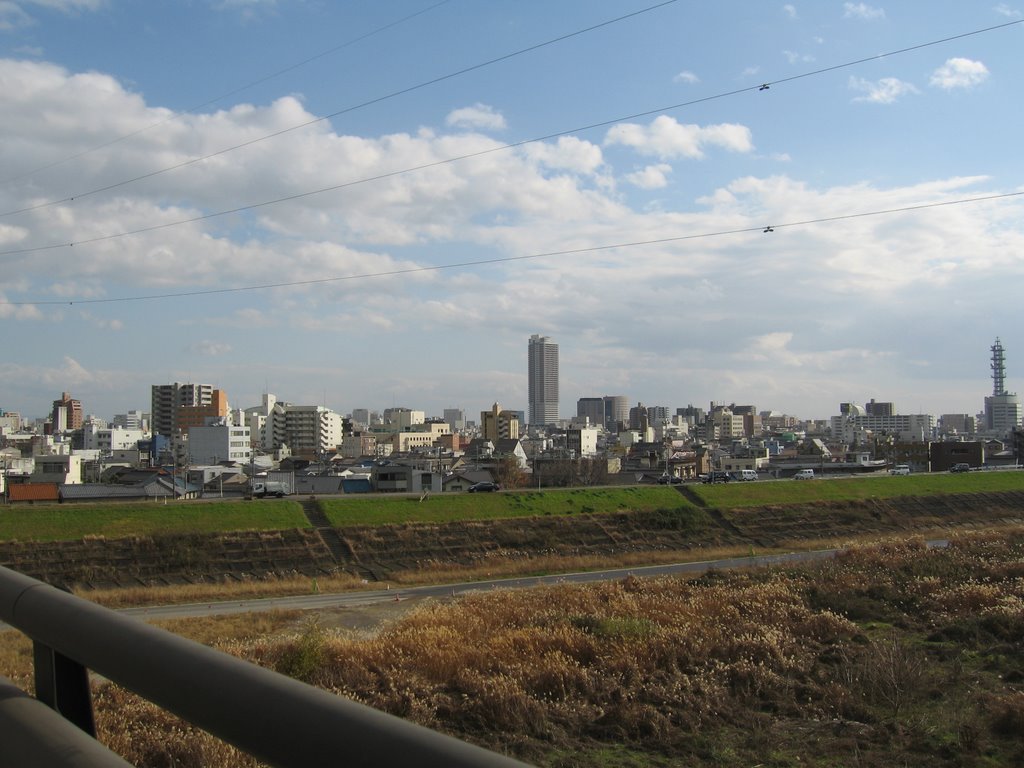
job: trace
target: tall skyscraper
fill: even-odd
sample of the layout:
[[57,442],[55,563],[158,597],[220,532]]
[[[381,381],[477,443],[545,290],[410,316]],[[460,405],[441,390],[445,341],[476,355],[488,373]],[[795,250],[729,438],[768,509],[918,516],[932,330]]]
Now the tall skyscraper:
[[629,419],[629,402],[627,396],[623,395],[607,395],[603,397],[605,409],[605,418],[604,423],[606,428],[613,432],[617,432],[628,427]]
[[577,400],[577,419],[581,424],[585,418],[590,426],[596,426],[603,427],[605,422],[605,410],[604,399],[601,397],[584,397]]
[[555,424],[558,420],[559,378],[558,345],[548,337],[535,334],[529,338],[528,353],[528,386],[529,422],[531,426]]
[[985,398],[985,430],[995,436],[1002,437],[1011,434],[1014,429],[1021,427],[1022,415],[1022,408],[1020,400],[1016,394],[1007,392],[1005,388],[1005,364],[1004,349],[998,337],[990,350],[992,354],[990,367],[992,371],[993,387],[993,395]]

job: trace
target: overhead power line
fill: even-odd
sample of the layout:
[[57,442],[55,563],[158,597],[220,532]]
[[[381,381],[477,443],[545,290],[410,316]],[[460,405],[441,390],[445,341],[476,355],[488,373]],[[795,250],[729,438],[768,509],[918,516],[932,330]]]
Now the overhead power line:
[[801,227],[945,207],[1005,199],[1024,196],[1024,191],[1020,191],[905,206],[887,209],[859,212],[780,223],[760,224],[740,228],[617,243],[520,255],[471,260],[445,264],[413,267],[352,275],[326,277],[295,281],[286,281],[253,285],[121,297],[25,301],[0,301],[0,305],[24,306],[29,305],[59,305],[120,303],[251,292],[276,288],[296,287],[431,272],[599,252],[611,250],[688,241],[759,232],[773,233],[780,229]]
[[[688,107],[745,93],[770,90],[770,86],[803,79],[876,60],[1023,23],[1024,19],[1010,22],[907,47],[762,83],[609,119],[468,153],[297,193],[177,220],[120,232],[46,245],[0,251],[0,256],[38,252],[91,244],[132,236],[203,221],[302,199],[367,183],[382,180],[479,157],[565,136],[579,133],[661,113],[674,111]],[[73,197],[57,202],[74,201]],[[54,202],[37,206],[58,204]]]
[[8,184],[31,176],[42,171],[50,169],[129,139],[172,121],[255,87],[338,51],[391,29],[446,4],[452,0],[441,0],[423,9],[350,39],[345,42],[315,54],[297,62],[186,109],[172,113],[162,120],[73,154],[1,181],[0,184]]
[[0,213],[0,218],[46,208],[121,187],[183,168],[317,124],[342,115],[407,94],[570,39],[641,15],[675,3],[680,0],[663,0],[663,1],[627,14],[508,53],[386,94],[286,128],[214,152],[101,187],[67,196],[63,198],[44,202]]

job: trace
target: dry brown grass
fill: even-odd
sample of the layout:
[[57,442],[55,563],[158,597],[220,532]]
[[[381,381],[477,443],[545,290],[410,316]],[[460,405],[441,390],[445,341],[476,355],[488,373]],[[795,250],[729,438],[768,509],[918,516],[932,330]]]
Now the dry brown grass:
[[83,589],[76,592],[78,596],[111,608],[119,608],[149,605],[165,605],[224,600],[254,599],[309,594],[319,592],[343,592],[366,588],[366,583],[353,575],[340,573],[313,578],[305,576],[272,576],[262,579],[247,579],[242,581],[214,582],[180,585],[102,589]]
[[[526,559],[493,557],[482,563],[462,566],[449,563],[425,566],[415,570],[397,571],[391,574],[394,583],[406,586],[425,584],[441,584],[468,581],[484,581],[494,578],[508,578],[648,566],[687,562],[698,562],[751,555],[750,546],[708,547],[698,549],[632,552],[604,556],[592,555],[571,557],[551,555],[537,556]],[[773,547],[756,550],[758,555],[795,550]]]
[[[220,625],[220,620],[181,623],[196,638],[370,705],[547,766],[638,765],[748,766],[752,764],[879,767],[892,765],[967,766],[1024,764],[1024,751],[1017,738],[1024,715],[1024,528],[958,537],[948,549],[928,550],[921,539],[862,546],[835,560],[809,566],[727,573],[713,571],[695,580],[629,578],[615,582],[475,594],[451,603],[429,603],[371,636],[329,630],[312,621],[297,626],[294,614],[265,618],[267,625]],[[141,765],[218,766],[254,764],[118,690],[105,687],[97,707],[108,743]],[[0,655],[0,668],[21,658],[16,650]]]

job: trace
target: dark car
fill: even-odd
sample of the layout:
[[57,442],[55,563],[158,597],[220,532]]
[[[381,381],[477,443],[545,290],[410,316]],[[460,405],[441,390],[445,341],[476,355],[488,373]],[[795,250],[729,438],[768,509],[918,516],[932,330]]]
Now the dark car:
[[470,486],[467,490],[472,493],[475,492],[494,492],[500,490],[500,488],[498,484],[491,482],[479,482]]
[[952,466],[949,471],[954,473],[965,472],[969,472],[971,468],[969,464],[965,463],[957,463]]
[[720,471],[712,471],[703,480],[703,482],[708,484],[721,483],[726,483],[731,482],[733,478],[728,472]]

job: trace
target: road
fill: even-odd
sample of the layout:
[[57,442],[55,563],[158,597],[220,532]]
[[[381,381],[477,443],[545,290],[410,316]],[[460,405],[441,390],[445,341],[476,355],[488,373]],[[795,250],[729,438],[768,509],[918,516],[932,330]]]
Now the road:
[[699,574],[711,569],[719,570],[776,565],[833,558],[839,549],[727,558],[716,560],[532,577],[514,578],[414,587],[394,588],[342,593],[313,594],[298,596],[120,609],[121,613],[149,620],[175,619],[279,610],[311,611],[361,607],[380,603],[431,597],[448,598],[469,593],[505,589],[518,589],[550,584],[575,584],[622,579],[628,576],[647,577],[682,574]]
[[[297,596],[142,607],[119,609],[119,613],[136,617],[146,621],[216,616],[277,610],[324,611],[343,609],[355,609],[387,603],[428,598],[449,598],[466,594],[505,589],[522,589],[541,585],[578,584],[622,579],[629,576],[646,577],[687,574],[696,575],[712,569],[723,570],[812,562],[834,557],[841,549],[827,549],[813,551],[726,558],[714,560],[530,577],[499,579],[414,587],[378,589],[339,593],[312,594]],[[948,540],[927,541],[928,547],[946,547]],[[0,621],[0,632],[11,628]]]

